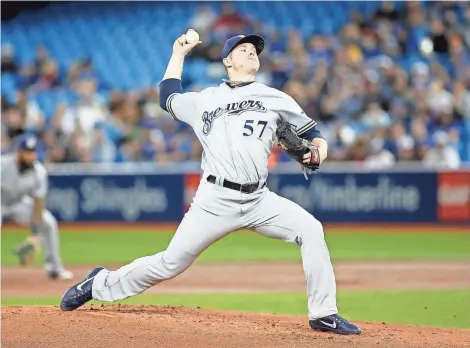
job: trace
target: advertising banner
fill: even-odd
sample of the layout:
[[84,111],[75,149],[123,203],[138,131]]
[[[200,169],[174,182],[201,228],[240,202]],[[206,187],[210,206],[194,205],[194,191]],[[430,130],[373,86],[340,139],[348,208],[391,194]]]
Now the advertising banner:
[[184,175],[152,175],[49,175],[49,193],[47,199],[47,206],[59,221],[110,221],[117,222],[121,221],[132,222],[163,222],[178,221],[183,217],[184,200]]
[[[300,173],[271,173],[268,180],[269,189],[299,204],[322,222],[399,222],[427,222],[460,223],[470,222],[470,172],[376,172],[322,173],[311,175],[308,181]],[[188,173],[154,174],[136,174],[126,173],[109,175],[105,174],[50,174],[47,206],[60,222],[161,222],[178,223],[188,209],[200,181],[200,173],[195,172]]]
[[195,195],[201,179],[201,174],[199,173],[189,173],[185,175],[184,185],[185,183],[184,192],[184,212],[187,212],[189,209],[193,199]]
[[438,217],[441,222],[459,222],[470,221],[470,173],[466,172],[445,172],[439,174],[438,203]]
[[273,191],[299,204],[323,222],[431,222],[437,220],[437,173],[321,173],[310,176],[308,181],[300,174],[279,174],[271,175],[268,182],[268,187]]

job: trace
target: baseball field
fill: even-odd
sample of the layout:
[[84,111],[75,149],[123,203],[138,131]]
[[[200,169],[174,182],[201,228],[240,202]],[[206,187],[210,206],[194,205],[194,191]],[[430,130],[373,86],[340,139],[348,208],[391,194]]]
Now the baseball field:
[[421,226],[327,226],[326,235],[337,278],[339,314],[359,324],[363,331],[363,335],[352,337],[315,332],[309,329],[306,314],[305,282],[298,247],[243,231],[233,233],[210,247],[191,268],[178,277],[153,288],[138,296],[113,305],[94,302],[75,312],[61,312],[58,307],[61,296],[67,288],[82,278],[92,266],[101,265],[114,269],[141,256],[153,254],[165,248],[172,236],[174,226],[113,225],[111,224],[61,226],[61,247],[64,264],[77,276],[73,282],[48,281],[42,268],[40,254],[34,267],[20,268],[10,250],[27,235],[28,231],[6,226],[2,232],[2,347],[111,347],[115,348],[148,347],[424,347],[470,347],[470,228],[457,227]]

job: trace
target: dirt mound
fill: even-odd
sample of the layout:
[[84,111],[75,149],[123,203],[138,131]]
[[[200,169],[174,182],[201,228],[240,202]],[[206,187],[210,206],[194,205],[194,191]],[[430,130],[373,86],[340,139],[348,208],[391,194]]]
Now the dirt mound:
[[[149,289],[146,293],[203,293],[295,291],[305,291],[305,277],[301,263],[240,263],[238,264],[195,264],[184,273],[176,278]],[[334,264],[338,290],[421,289],[470,288],[470,261],[459,262],[339,262]],[[64,282],[47,281],[44,270],[37,268],[3,267],[2,272],[2,296],[61,296],[65,290],[79,279],[83,278],[91,267],[70,267],[76,277],[74,281]]]
[[103,306],[96,309],[85,308],[74,312],[64,312],[52,307],[10,307],[2,308],[2,348],[59,348],[82,347],[107,348],[202,347],[206,348],[217,347],[266,347],[273,348],[314,347],[330,348],[357,347],[363,348],[370,347],[427,347],[470,347],[468,340],[470,330],[458,330],[375,323],[359,323],[364,333],[359,336],[341,336],[325,333],[315,332],[309,329],[306,318],[293,316],[260,314],[172,307],[138,306]]
[[[364,335],[352,337],[339,336],[310,330],[305,317],[219,311],[173,307],[133,306],[96,306],[73,312],[64,313],[53,307],[2,307],[2,348],[47,348],[76,347],[111,348],[182,347],[186,348],[237,347],[320,347],[324,348],[339,347],[383,347],[387,348],[434,347],[470,347],[470,330],[459,330],[374,323],[360,323]],[[179,277],[149,289],[148,293],[235,292],[260,292],[290,290],[305,291],[305,280],[301,264],[292,263],[259,263],[255,264],[225,264],[195,265]],[[339,290],[349,289],[470,288],[469,262],[429,263],[419,262],[369,263],[350,262],[334,264]],[[67,287],[77,281],[65,282],[48,281],[43,270],[39,268],[27,268],[10,267],[2,269],[2,296],[61,296]],[[89,267],[72,268],[78,280],[85,275]]]

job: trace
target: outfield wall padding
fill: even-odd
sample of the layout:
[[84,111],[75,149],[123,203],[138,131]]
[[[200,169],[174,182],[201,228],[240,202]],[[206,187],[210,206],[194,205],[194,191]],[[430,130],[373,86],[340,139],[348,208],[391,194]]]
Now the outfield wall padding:
[[[268,187],[280,195],[294,201],[316,216],[321,221],[327,223],[373,223],[382,222],[425,223],[470,223],[470,172],[460,171],[433,173],[435,172],[323,173],[311,175],[308,181],[301,174],[271,174],[268,180]],[[131,174],[87,174],[79,175],[51,174],[50,178],[47,205],[60,222],[158,222],[175,223],[180,221],[187,210],[198,185],[199,173],[169,174]]]

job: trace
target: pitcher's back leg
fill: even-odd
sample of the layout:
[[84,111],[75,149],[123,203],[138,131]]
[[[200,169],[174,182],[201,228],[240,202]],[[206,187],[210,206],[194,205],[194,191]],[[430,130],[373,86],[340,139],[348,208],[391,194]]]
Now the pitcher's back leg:
[[115,271],[102,270],[98,273],[93,282],[93,299],[105,301],[118,301],[136,295],[161,282],[175,277],[186,270],[206,248],[229,233],[239,228],[240,221],[238,216],[218,216],[208,212],[193,204],[183,219],[166,250],[153,255],[140,258],[125,266]]

